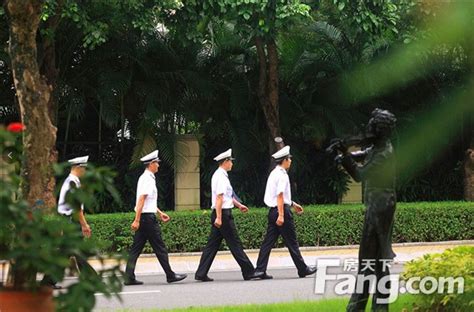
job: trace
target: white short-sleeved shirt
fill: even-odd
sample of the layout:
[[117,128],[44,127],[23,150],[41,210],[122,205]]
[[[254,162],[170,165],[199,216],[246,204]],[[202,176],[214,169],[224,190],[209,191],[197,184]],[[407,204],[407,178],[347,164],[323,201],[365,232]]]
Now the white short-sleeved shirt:
[[222,209],[230,209],[234,207],[233,200],[233,189],[231,185],[230,181],[228,177],[228,173],[223,168],[219,167],[214,173],[211,180],[212,202],[212,209],[216,209],[216,200],[218,195],[223,194],[223,200]]
[[276,166],[272,171],[269,176],[267,182],[265,191],[264,200],[265,204],[269,207],[277,207],[277,198],[278,194],[283,193],[284,203],[292,206],[291,192],[290,183],[289,177],[287,172],[284,168],[280,166]]
[[[73,182],[78,189],[81,185],[80,181],[78,177],[71,173],[70,173],[63,183],[60,192],[58,203],[58,213],[63,215],[67,215],[69,216],[73,213],[73,209],[70,205],[66,203],[66,196],[67,192],[71,189],[71,182],[72,184]],[[82,204],[80,209],[84,210],[84,206]]]
[[[147,168],[139,178],[137,185],[136,200],[136,204],[137,206],[140,195],[147,195],[145,199],[143,208],[142,213],[157,213],[157,205],[158,193],[156,185],[155,175],[150,171]],[[136,210],[136,205],[135,207],[135,212]]]

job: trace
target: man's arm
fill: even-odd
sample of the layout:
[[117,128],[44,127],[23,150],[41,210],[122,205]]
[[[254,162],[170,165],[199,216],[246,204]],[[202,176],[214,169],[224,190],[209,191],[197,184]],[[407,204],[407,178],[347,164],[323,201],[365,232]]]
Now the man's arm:
[[216,200],[216,208],[215,206],[216,214],[216,218],[214,224],[217,228],[220,228],[222,224],[222,212],[223,198],[223,194],[218,194]]
[[[85,237],[89,238],[91,235],[91,229],[87,222],[85,218],[84,211],[84,206],[82,203],[80,207],[79,206],[77,217],[80,224],[83,235]],[[69,185],[69,189],[66,193],[66,197],[67,196],[69,191],[73,189],[75,189],[80,188],[80,184],[74,181],[70,181]],[[74,220],[77,216],[73,216]]]
[[158,213],[161,220],[166,223],[167,222],[170,220],[169,214],[168,216],[165,212],[161,211],[157,206],[157,213]]
[[91,235],[91,231],[90,227],[87,222],[82,208],[81,210],[80,208],[78,216],[79,222],[81,226],[82,232],[84,236],[85,237],[89,238]]
[[238,201],[234,196],[233,198],[233,204],[243,212],[248,212],[249,209],[248,208],[246,205],[244,205]]
[[277,195],[277,201],[278,217],[276,223],[278,226],[282,226],[284,222],[284,201],[283,192],[282,192]]
[[135,218],[131,226],[131,228],[133,231],[137,231],[139,229],[140,223],[140,219],[144,205],[145,200],[147,196],[146,194],[140,196],[138,202],[136,206]]
[[292,206],[297,214],[299,215],[303,214],[304,210],[302,206],[294,201],[292,201]]

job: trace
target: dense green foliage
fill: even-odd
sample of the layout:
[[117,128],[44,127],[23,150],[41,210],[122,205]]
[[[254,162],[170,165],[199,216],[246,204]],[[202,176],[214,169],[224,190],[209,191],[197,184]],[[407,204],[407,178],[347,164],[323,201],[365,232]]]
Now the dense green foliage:
[[[451,311],[458,312],[469,311],[473,309],[474,287],[474,246],[461,246],[447,250],[439,254],[428,254],[419,259],[411,261],[406,264],[404,272],[402,276],[404,280],[419,276],[422,280],[425,277],[433,277],[439,282],[435,285],[441,285],[440,278],[447,278],[452,277],[456,279],[463,277],[464,281],[462,284],[458,281],[453,287],[454,293],[449,293],[448,283],[444,284],[441,288],[431,294],[424,294],[421,292],[417,299],[417,304],[421,311]],[[431,282],[427,282],[425,288],[430,289],[437,287]],[[420,282],[415,282],[413,286],[415,290],[420,290]]]
[[[462,32],[463,40],[452,40],[442,36],[448,28],[437,22],[441,12],[450,12],[450,8],[428,1],[354,1],[350,0],[276,1],[276,16],[272,16],[268,0],[230,1],[225,0],[213,1],[143,0],[82,2],[70,0],[47,0],[38,38],[40,68],[48,56],[43,49],[47,40],[54,38],[55,62],[58,74],[55,90],[59,161],[88,153],[92,162],[113,167],[118,173],[116,183],[124,204],[111,208],[109,196],[98,195],[95,210],[104,212],[127,211],[134,203],[136,183],[141,170],[136,167],[137,157],[157,147],[164,161],[159,174],[160,207],[168,210],[174,208],[173,141],[176,134],[200,134],[201,152],[201,207],[209,206],[210,177],[215,167],[213,156],[232,146],[237,160],[231,178],[234,187],[247,204],[260,207],[269,165],[268,131],[257,95],[259,71],[253,35],[275,36],[279,55],[279,101],[281,132],[286,144],[291,145],[295,160],[290,174],[295,200],[305,204],[336,203],[346,189],[348,178],[323,151],[332,137],[347,135],[366,121],[371,110],[379,106],[393,111],[398,117],[397,131],[394,138],[395,148],[402,146],[412,137],[408,130],[443,100],[450,104],[452,92],[466,91],[472,70],[472,27]],[[445,128],[439,127],[422,130],[443,144],[443,149],[433,150],[429,144],[418,142],[423,148],[416,155],[424,165],[415,171],[405,170],[398,186],[398,199],[406,201],[458,200],[462,198],[462,160],[472,138],[473,122],[471,114],[457,119],[455,136],[443,138]],[[0,124],[18,119],[8,55],[5,48],[8,38],[5,16],[0,8]],[[352,72],[381,63],[389,74],[381,75],[366,74],[353,80]],[[390,89],[372,90],[392,76],[397,79]],[[400,50],[408,51],[398,63],[385,61]],[[416,61],[413,72],[397,72],[400,63],[409,66]],[[55,17],[60,18],[57,26],[52,28],[50,21]],[[423,44],[426,40],[432,40],[427,49]]]
[[[441,202],[431,203],[402,203],[398,205],[393,236],[393,242],[420,242],[474,239],[474,204],[463,202]],[[342,205],[312,206],[306,207],[304,216],[294,216],[300,246],[324,246],[358,244],[361,234],[363,219],[363,205]],[[210,209],[191,212],[169,212],[171,219],[170,223],[162,224],[162,232],[166,245],[170,252],[184,252],[201,251],[206,244],[210,229]],[[134,216],[132,212],[107,214],[89,215],[88,217],[95,239],[102,242],[108,242],[111,250],[123,251],[128,249],[132,242],[133,237],[130,226]],[[261,208],[253,208],[246,215],[236,210],[233,214],[245,249],[259,249],[266,230],[267,218],[267,209]],[[151,247],[147,244],[145,252],[151,252]],[[282,240],[277,245],[283,247]]]
[[[78,256],[84,258],[96,256],[103,265],[106,258],[115,257],[117,264],[97,272],[90,270],[82,270],[79,280],[68,286],[67,290],[57,296],[56,307],[57,311],[90,311],[95,305],[95,293],[100,292],[109,297],[121,290],[122,282],[120,275],[120,262],[126,258],[121,254],[104,252],[99,246],[90,240],[85,240],[77,220],[77,213],[82,203],[89,203],[94,201],[94,192],[110,192],[112,197],[117,197],[113,184],[113,174],[110,169],[90,167],[81,179],[87,184],[80,188],[73,188],[68,193],[65,200],[74,210],[73,217],[76,221],[57,215],[52,216],[39,200],[33,208],[22,198],[19,190],[20,178],[17,172],[18,164],[7,166],[2,162],[0,169],[6,171],[0,180],[0,259],[9,261],[9,280],[3,286],[16,290],[35,291],[41,287],[37,279],[37,273],[45,274],[55,281],[60,282],[65,279],[65,271],[70,265],[70,256]],[[20,133],[11,133],[0,127],[0,151],[8,148],[16,154],[21,154]],[[56,167],[57,173],[62,173],[68,165],[63,164]]]

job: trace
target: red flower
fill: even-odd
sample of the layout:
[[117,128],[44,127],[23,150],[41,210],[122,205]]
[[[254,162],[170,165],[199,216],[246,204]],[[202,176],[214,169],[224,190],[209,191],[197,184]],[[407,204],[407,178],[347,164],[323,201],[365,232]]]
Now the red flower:
[[13,122],[8,125],[7,130],[11,132],[17,133],[21,132],[25,129],[24,125],[20,122]]

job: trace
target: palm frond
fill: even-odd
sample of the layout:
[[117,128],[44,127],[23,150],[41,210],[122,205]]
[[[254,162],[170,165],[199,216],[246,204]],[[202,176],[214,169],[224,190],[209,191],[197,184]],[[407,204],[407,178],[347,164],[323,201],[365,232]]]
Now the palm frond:
[[134,167],[140,164],[140,158],[156,149],[157,145],[155,139],[154,132],[154,128],[151,122],[144,118],[138,127],[138,130],[136,138],[136,143],[133,149],[132,159],[129,166]]
[[161,159],[172,167],[174,167],[175,157],[175,153],[174,148],[176,140],[176,136],[174,134],[166,133],[159,133],[156,139],[157,141],[157,147],[159,150],[160,159]]
[[98,100],[102,106],[102,113],[101,118],[108,127],[112,128],[118,125],[120,121],[120,103],[122,98],[128,91],[131,85],[130,76],[129,71],[113,71],[109,70],[100,73],[98,77],[98,88],[97,93]]
[[59,97],[59,102],[60,108],[62,112],[66,113],[74,120],[80,120],[84,118],[85,114],[84,110],[86,105],[86,101],[83,93],[78,90],[67,85],[59,85],[58,87],[60,96]]
[[341,31],[336,27],[324,21],[316,21],[311,25],[310,29],[324,36],[328,39],[337,43],[341,43],[343,40],[343,36]]

